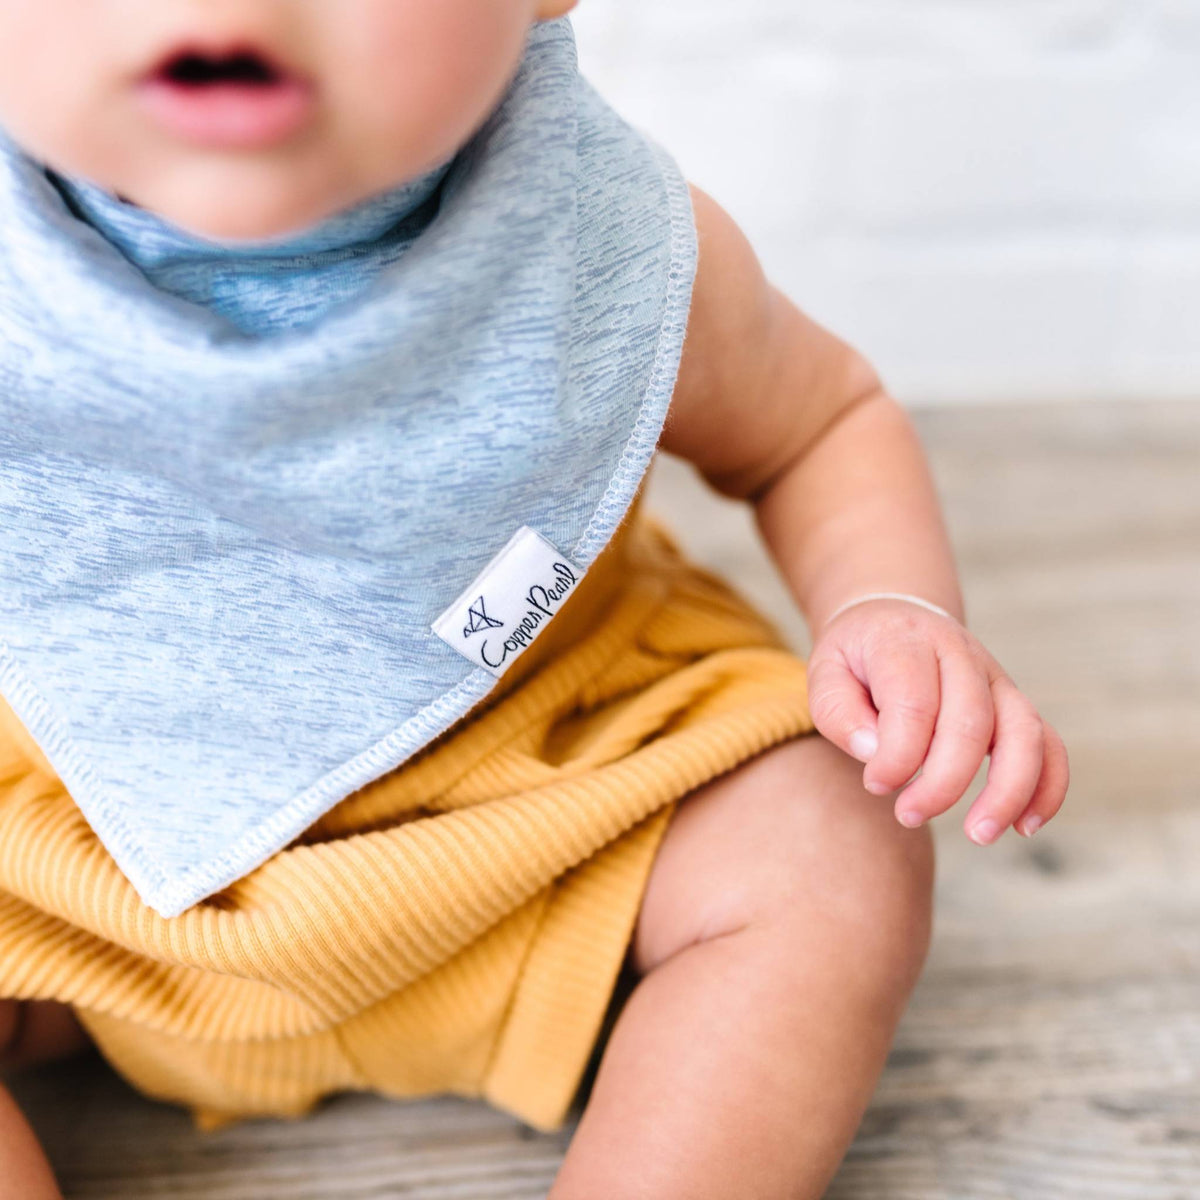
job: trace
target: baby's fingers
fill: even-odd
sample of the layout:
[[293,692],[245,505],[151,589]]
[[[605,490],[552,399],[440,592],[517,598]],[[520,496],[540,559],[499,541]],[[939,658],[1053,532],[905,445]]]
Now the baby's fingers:
[[872,758],[877,746],[876,713],[865,688],[841,657],[816,658],[810,663],[808,684],[810,709],[813,721],[820,734],[844,752],[863,762]]
[[1030,804],[1043,772],[1045,748],[1045,725],[1033,706],[1006,676],[1001,676],[992,685],[995,708],[995,732],[986,785],[967,814],[964,824],[968,836],[978,844],[987,845],[995,841]]
[[869,682],[871,696],[878,713],[878,751],[864,770],[864,787],[873,794],[884,795],[903,786],[922,765],[930,744],[940,704],[940,680],[936,654],[927,643],[915,642],[910,645],[894,647],[871,663]]
[[1053,728],[1045,725],[1045,747],[1042,773],[1031,801],[1016,823],[1017,831],[1024,836],[1029,837],[1056,815],[1064,802],[1069,784],[1069,767],[1067,751],[1061,738]]
[[941,701],[932,744],[921,773],[900,795],[896,804],[896,815],[902,824],[912,827],[941,814],[958,802],[969,787],[992,744],[994,729],[994,704],[988,677],[974,657],[962,650],[940,654]]

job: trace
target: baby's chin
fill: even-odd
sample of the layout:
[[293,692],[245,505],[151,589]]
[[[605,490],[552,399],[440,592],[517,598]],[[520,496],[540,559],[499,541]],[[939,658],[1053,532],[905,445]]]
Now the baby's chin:
[[235,242],[275,240],[302,233],[355,202],[354,198],[341,202],[311,198],[300,204],[295,196],[277,195],[242,196],[236,204],[231,204],[228,199],[208,201],[204,196],[187,197],[157,196],[152,191],[140,196],[121,192],[123,199],[135,203],[189,234],[206,240]]
[[331,166],[328,170],[296,172],[255,165],[206,167],[201,164],[145,175],[130,184],[108,184],[111,191],[190,234],[207,240],[235,242],[276,240],[304,232],[332,216],[419,173],[407,172],[384,178],[355,181],[347,180],[346,173]]

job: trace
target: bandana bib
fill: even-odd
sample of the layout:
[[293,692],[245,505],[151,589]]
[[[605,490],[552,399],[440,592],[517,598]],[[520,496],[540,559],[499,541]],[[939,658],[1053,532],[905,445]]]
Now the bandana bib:
[[[255,868],[343,798],[400,764],[477,704],[550,621],[617,529],[652,459],[678,371],[696,260],[696,238],[686,186],[672,162],[617,117],[579,76],[569,22],[536,26],[518,75],[490,122],[445,168],[334,220],[288,251],[219,249],[161,226],[162,245],[123,245],[118,221],[99,233],[87,210],[100,194],[66,190],[9,142],[0,139],[0,688],[144,902],[172,917]],[[281,270],[289,310],[261,303]]]

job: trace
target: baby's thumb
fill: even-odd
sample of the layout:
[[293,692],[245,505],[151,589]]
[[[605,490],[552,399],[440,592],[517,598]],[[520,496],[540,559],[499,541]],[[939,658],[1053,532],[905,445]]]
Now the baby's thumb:
[[811,717],[819,733],[846,753],[863,763],[869,762],[878,749],[877,723],[878,716],[866,688],[840,658],[829,657],[810,664],[809,673],[809,703]]

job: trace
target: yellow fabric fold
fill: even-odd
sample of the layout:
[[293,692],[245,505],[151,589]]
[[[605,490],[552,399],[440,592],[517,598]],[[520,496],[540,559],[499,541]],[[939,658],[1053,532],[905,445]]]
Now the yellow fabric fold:
[[140,902],[10,708],[0,703],[0,996],[68,1001],[116,1069],[148,1095],[189,1106],[205,1126],[248,1116],[299,1115],[332,1091],[363,1088],[402,1098],[445,1092],[482,1097],[542,1130],[561,1125],[602,1024],[658,846],[677,800],[777,742],[809,732],[804,665],[773,626],[721,578],[687,560],[663,525],[636,506],[561,613],[482,704],[402,766],[339,804],[294,843],[232,886],[176,918],[164,919]]

